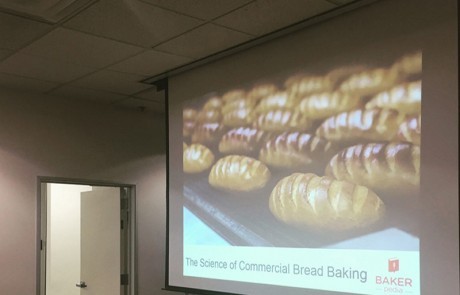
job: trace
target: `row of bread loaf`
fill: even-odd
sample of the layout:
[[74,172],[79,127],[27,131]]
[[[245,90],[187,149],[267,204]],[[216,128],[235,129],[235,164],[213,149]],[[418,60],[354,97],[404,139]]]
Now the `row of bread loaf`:
[[[421,81],[406,80],[407,77],[417,77],[421,70],[421,57],[418,53],[404,57],[389,68],[365,69],[358,67],[346,68],[335,70],[324,76],[296,75],[287,79],[284,84],[285,90],[280,91],[276,85],[268,83],[256,86],[248,91],[241,89],[232,90],[225,93],[220,97],[216,96],[209,98],[200,110],[188,109],[184,110],[184,136],[190,136],[195,126],[199,129],[214,129],[219,122],[225,128],[250,126],[276,132],[293,130],[302,131],[307,131],[314,121],[323,119],[338,113],[359,108],[367,109],[380,108],[396,108],[407,114],[416,114],[420,112],[420,101]],[[338,81],[343,81],[335,88],[331,88]],[[409,68],[406,64],[413,65]],[[395,70],[402,68],[407,70]]]
[[[340,185],[347,184],[352,191],[340,190],[345,198],[349,198],[349,207],[343,207],[344,211],[353,210],[358,214],[367,212],[357,212],[354,202],[358,200],[352,198],[355,190],[368,191],[368,187],[377,192],[391,192],[397,194],[402,192],[415,191],[419,188],[420,166],[420,147],[409,143],[370,143],[355,145],[347,148],[334,155],[327,165],[325,171],[324,181],[331,184]],[[246,192],[265,187],[271,176],[270,168],[262,162],[251,157],[239,155],[231,155],[220,158],[216,163],[214,154],[203,145],[193,144],[184,149],[184,171],[195,172],[206,171],[212,166],[209,176],[209,183],[216,188],[232,191]],[[303,194],[303,203],[281,199],[279,202],[285,202],[291,205],[271,208],[276,217],[286,214],[279,211],[288,210],[294,219],[298,206],[313,206],[319,197],[331,201],[329,194],[333,188],[324,189],[322,196],[307,183],[299,183],[295,181],[283,189],[274,189],[271,198],[296,198],[295,194]],[[287,193],[277,196],[274,192],[282,192]],[[283,185],[285,179],[276,186]],[[288,178],[300,173],[293,173]],[[329,206],[337,206],[330,202]],[[377,196],[372,192],[372,196]]]
[[[316,130],[315,134],[288,130],[280,134],[275,133],[280,129],[272,128],[270,124],[259,124],[258,128],[239,127],[231,130],[220,138],[219,152],[232,154],[217,161],[213,166],[209,175],[209,183],[216,187],[229,190],[245,191],[263,187],[270,177],[270,171],[266,165],[277,167],[307,167],[311,163],[325,158],[330,159],[325,170],[326,176],[320,177],[310,173],[305,174],[295,173],[281,180],[273,190],[270,199],[270,208],[275,216],[286,223],[308,225],[313,227],[334,229],[353,228],[373,223],[382,216],[384,205],[378,196],[366,187],[379,191],[391,189],[398,190],[409,190],[418,187],[419,176],[420,152],[418,145],[420,141],[420,95],[420,81],[405,83],[381,92],[368,101],[365,108],[343,111],[343,105],[349,104],[347,97],[321,94],[314,95],[307,99],[303,99],[298,107],[305,113],[310,110],[309,119],[325,119]],[[184,171],[197,172],[197,163],[201,161],[206,171],[214,162],[214,155],[211,150],[200,144],[193,144],[184,150]],[[281,126],[291,125],[285,114],[279,112],[286,98],[278,96],[269,96],[259,101],[257,112],[270,114],[270,103],[278,106],[278,113],[272,113],[273,119],[268,123],[279,122]],[[192,136],[192,142],[200,142],[206,145],[213,145],[223,132],[223,126],[217,122],[213,122],[212,128],[205,124],[206,136]],[[231,103],[225,103],[227,110],[236,107],[246,110],[246,100],[235,100]],[[335,143],[349,142],[346,148],[338,153],[334,148]],[[202,109],[210,109],[211,104],[218,105],[218,99],[210,99]],[[250,154],[259,149],[259,160],[240,154]],[[311,87],[321,84],[310,82]],[[391,142],[399,139],[407,142]],[[412,67],[412,74],[418,71]],[[247,117],[250,112],[243,111]],[[379,143],[360,143],[376,141]],[[264,122],[259,116],[258,122]]]
[[[234,130],[241,130],[228,133],[236,135],[242,131],[242,127],[251,127],[257,130],[274,133],[280,133],[286,131],[299,131],[303,132],[310,131],[319,124],[316,134],[329,140],[337,141],[345,139],[353,142],[353,134],[361,132],[371,140],[394,140],[397,135],[401,139],[417,143],[421,139],[417,138],[417,124],[420,120],[421,92],[421,81],[414,81],[378,94],[375,98],[367,103],[365,108],[355,109],[353,104],[349,110],[344,111],[343,105],[346,104],[346,98],[327,96],[322,96],[321,101],[308,100],[310,115],[303,115],[294,109],[278,107],[259,114],[251,126],[245,123],[235,124]],[[225,131],[232,127],[221,121],[220,110],[213,110],[204,112],[209,116],[202,117],[196,110],[185,109],[183,113],[183,130],[184,140],[190,138],[192,143],[200,143],[211,146],[216,144],[221,138]],[[249,113],[243,108],[241,117],[249,118],[256,113]],[[361,122],[375,124],[376,128],[370,128]],[[266,98],[270,100],[282,99],[278,96]],[[345,129],[351,130],[351,134],[342,134]],[[312,121],[317,122],[312,127]],[[300,104],[300,109],[305,109]],[[231,135],[226,137],[231,140]],[[263,99],[259,105],[263,104]]]
[[[314,157],[320,152],[327,152],[334,146],[347,146],[361,142],[367,142],[400,141],[409,142],[419,145],[421,138],[421,114],[408,115],[395,109],[380,109],[376,108],[366,110],[360,109],[339,113],[323,120],[317,128],[311,132],[305,131],[281,131],[277,132],[258,127],[237,127],[226,131],[223,125],[217,122],[196,126],[191,136],[191,143],[199,143],[218,150],[221,154],[241,154],[257,156],[268,160],[278,152],[291,153],[305,153],[306,149]],[[276,166],[275,162],[271,163]]]

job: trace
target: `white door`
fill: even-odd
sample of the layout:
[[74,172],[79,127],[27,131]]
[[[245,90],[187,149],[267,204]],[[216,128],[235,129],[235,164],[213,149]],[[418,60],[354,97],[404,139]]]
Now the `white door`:
[[81,295],[109,295],[120,294],[120,188],[108,187],[93,187],[93,191],[85,192],[81,193],[81,272],[80,281],[85,283],[81,289]]

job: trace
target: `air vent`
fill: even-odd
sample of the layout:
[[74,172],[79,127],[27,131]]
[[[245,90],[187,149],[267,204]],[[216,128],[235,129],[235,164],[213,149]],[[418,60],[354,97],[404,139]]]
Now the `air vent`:
[[53,23],[57,23],[77,13],[86,7],[97,1],[98,0],[39,0],[41,1],[33,0],[0,0],[0,10],[10,13],[34,19]]

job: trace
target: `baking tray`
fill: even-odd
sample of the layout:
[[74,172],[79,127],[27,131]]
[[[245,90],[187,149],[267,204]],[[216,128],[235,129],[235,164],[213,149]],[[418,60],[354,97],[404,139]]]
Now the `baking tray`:
[[384,199],[386,210],[384,218],[378,223],[366,228],[342,232],[338,231],[319,232],[306,229],[297,229],[278,221],[271,213],[268,206],[268,202],[271,191],[281,177],[273,177],[264,189],[249,193],[241,192],[234,193],[218,190],[210,186],[207,179],[207,175],[185,177],[183,190],[184,200],[184,206],[197,216],[211,228],[231,244],[237,246],[261,246],[309,248],[322,248],[343,241],[380,232],[388,228],[397,228],[414,236],[418,236],[418,199],[413,196],[390,196]]

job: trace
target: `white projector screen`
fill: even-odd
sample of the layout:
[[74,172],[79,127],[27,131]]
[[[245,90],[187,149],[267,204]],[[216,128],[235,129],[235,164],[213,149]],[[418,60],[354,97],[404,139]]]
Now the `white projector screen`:
[[168,236],[166,289],[199,294],[231,293],[236,294],[458,294],[458,70],[456,1],[443,1],[445,5],[433,5],[434,1],[381,1],[171,78],[168,93]]

